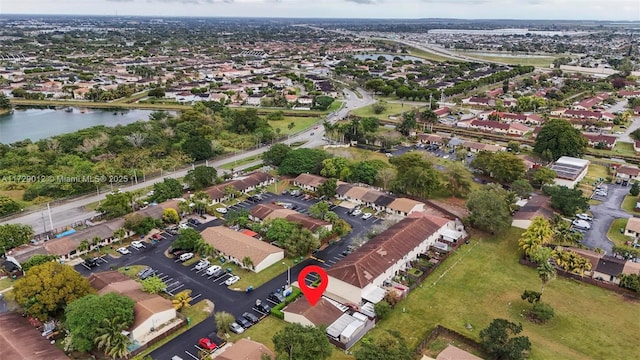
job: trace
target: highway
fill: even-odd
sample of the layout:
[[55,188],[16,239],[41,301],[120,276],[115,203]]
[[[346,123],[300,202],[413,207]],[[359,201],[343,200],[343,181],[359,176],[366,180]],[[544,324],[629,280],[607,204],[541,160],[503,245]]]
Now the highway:
[[[21,216],[0,222],[0,225],[10,223],[19,223],[32,226],[36,234],[40,233],[59,228],[85,220],[98,214],[94,211],[87,211],[83,206],[103,200],[108,192],[105,192],[91,196],[85,196],[50,208],[50,218],[47,209],[32,211]],[[343,92],[345,96],[345,103],[343,107],[328,116],[327,120],[333,123],[345,118],[351,110],[367,106],[374,103],[375,99],[363,89],[359,88],[355,90],[362,96],[360,97],[353,91],[346,89]],[[320,124],[316,130],[312,128],[302,132],[282,142],[288,144],[301,141],[307,141],[302,147],[313,148],[327,144],[323,139],[325,129]],[[238,161],[253,156],[258,155],[269,149],[268,145],[260,148],[220,160],[209,162],[209,165],[218,168],[222,165]],[[164,178],[157,178],[146,181],[138,181],[138,183],[121,187],[122,191],[131,191],[148,187],[157,182],[161,182]],[[170,173],[164,177],[175,178],[184,177],[190,169],[186,169]],[[256,164],[254,163],[238,166],[236,170],[241,170]]]

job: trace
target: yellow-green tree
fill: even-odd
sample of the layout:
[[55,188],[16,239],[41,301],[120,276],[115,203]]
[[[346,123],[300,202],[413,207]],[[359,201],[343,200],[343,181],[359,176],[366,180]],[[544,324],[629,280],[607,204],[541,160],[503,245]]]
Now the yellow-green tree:
[[95,290],[90,286],[89,282],[70,266],[61,264],[57,262],[50,262],[32,267],[26,275],[15,283],[14,288],[15,299],[29,314],[41,320],[45,320],[52,316],[58,315],[69,304],[85,295],[95,293]]
[[172,301],[174,308],[179,311],[189,307],[192,305],[190,303],[192,299],[190,295],[192,290],[188,289],[187,289],[175,295],[174,299]]
[[553,236],[553,231],[548,220],[542,217],[535,217],[532,221],[532,223],[522,235],[519,241],[519,247],[527,256],[538,247],[548,243]]
[[179,216],[176,210],[172,208],[168,208],[163,210],[163,217],[162,215],[163,222],[170,224],[177,224],[180,220]]

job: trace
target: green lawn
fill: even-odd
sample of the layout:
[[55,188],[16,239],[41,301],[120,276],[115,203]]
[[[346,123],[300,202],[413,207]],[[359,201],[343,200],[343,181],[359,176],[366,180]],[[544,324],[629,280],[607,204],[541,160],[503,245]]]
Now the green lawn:
[[461,55],[479,59],[489,61],[502,63],[514,65],[526,65],[538,67],[542,67],[549,68],[549,64],[550,66],[557,57],[553,56],[527,57],[526,55],[518,56],[499,56],[499,53],[494,56],[486,55],[482,54],[478,54],[471,52],[456,52]]
[[10,287],[13,286],[14,280],[9,277],[5,277],[7,278],[0,279],[0,291],[1,291]]
[[342,106],[343,102],[339,100],[335,100],[329,107],[327,110],[327,112],[332,112],[337,110]]
[[408,112],[418,107],[407,104],[395,103],[386,103],[387,109],[383,113],[379,114],[375,114],[373,110],[373,105],[371,105],[354,110],[350,113],[353,115],[363,117],[374,117],[383,120],[390,121],[389,116],[400,116],[403,111]]
[[240,161],[231,162],[221,165],[220,168],[228,170],[239,167],[240,166],[252,163],[256,161],[261,160],[262,156],[263,155],[259,154],[257,155],[252,156],[239,160]]
[[627,241],[631,240],[631,237],[627,236],[623,233],[628,221],[628,217],[623,219],[615,219],[612,223],[608,231],[607,235],[610,240],[616,245],[624,245]]
[[122,267],[117,270],[131,278],[135,279],[137,278],[137,274],[143,269],[147,267],[148,266],[140,265],[130,265],[132,266]]
[[635,207],[638,200],[638,197],[630,195],[627,195],[624,199],[622,203],[621,208],[625,211],[631,214],[637,214],[640,212],[635,211]]
[[388,164],[388,159],[385,155],[381,153],[368,150],[351,147],[346,148],[328,148],[324,150],[334,155],[346,158],[355,161],[380,160]]
[[[279,128],[281,129],[281,135],[295,134],[300,131],[305,130],[311,127],[316,123],[320,121],[320,117],[285,117],[283,120],[269,121],[269,123],[274,129]],[[291,131],[288,128],[288,126],[292,121],[295,125]]]
[[636,154],[633,148],[633,144],[624,142],[617,142],[615,147],[611,150],[589,148],[588,151],[599,156],[604,157],[611,157],[615,158],[617,154],[618,155],[629,156],[635,156]]
[[[287,323],[283,320],[278,319],[274,316],[268,316],[257,324],[245,330],[245,332],[241,334],[231,334],[227,341],[234,342],[242,338],[250,338],[251,340],[259,342],[265,345],[272,350],[276,349],[272,340],[273,335],[284,328]],[[330,358],[332,360],[353,360],[353,358],[332,345],[333,352]]]
[[[281,262],[278,262],[259,272],[260,273],[255,273],[244,269],[239,271],[238,274],[241,278],[237,283],[232,286],[237,287],[244,289],[250,286],[256,288],[264,284],[272,279],[277,276],[287,271],[287,267],[281,263],[284,262],[290,266],[294,266],[294,261],[291,259],[285,259]],[[292,282],[297,279],[291,279]]]
[[[559,278],[549,283],[545,288],[543,299],[554,307],[557,316],[547,324],[539,325],[525,321],[522,314],[530,305],[519,298],[524,289],[539,289],[541,284],[535,269],[520,265],[518,259],[517,239],[523,230],[513,228],[502,236],[479,239],[476,235],[469,245],[464,245],[427,278],[422,287],[416,289],[393,310],[389,319],[378,324],[370,335],[376,336],[387,329],[398,330],[413,348],[438,324],[445,326],[478,340],[478,333],[496,317],[523,323],[524,333],[533,343],[530,359],[625,359],[637,357],[637,336],[640,332],[640,310],[638,304],[612,292],[576,281]],[[465,329],[468,322],[474,327],[472,331]]]
[[[143,360],[143,358],[181,334],[193,327],[199,323],[206,320],[211,314],[211,301],[206,299],[205,299],[190,307],[181,311],[183,315],[190,318],[191,325],[185,326],[158,342],[146,349],[142,352],[134,357],[133,360]],[[212,321],[212,328],[214,320],[212,318],[207,321]]]

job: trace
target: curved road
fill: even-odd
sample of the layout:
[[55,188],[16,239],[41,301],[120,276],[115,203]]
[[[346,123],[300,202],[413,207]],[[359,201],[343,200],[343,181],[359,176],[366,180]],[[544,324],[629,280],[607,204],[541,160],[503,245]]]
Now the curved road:
[[[51,220],[54,230],[89,218],[97,214],[97,212],[84,210],[84,206],[105,199],[107,192],[83,197],[58,205],[51,207]],[[346,100],[344,106],[339,110],[331,114],[326,118],[331,122],[336,122],[346,117],[351,110],[371,105],[375,102],[374,98],[363,89],[359,88],[357,90],[361,97],[354,92],[347,89],[343,91]],[[44,209],[25,214],[2,222],[0,224],[19,223],[32,226],[36,234],[51,230],[48,211]],[[281,142],[289,144],[299,141],[307,141],[302,147],[314,148],[326,144],[322,139],[324,135],[324,128],[320,126],[316,129],[309,129]],[[222,165],[260,154],[267,150],[268,145],[260,148],[217,161],[209,162],[210,166],[218,168]],[[163,178],[157,178],[147,181],[140,181],[135,184],[121,188],[126,191],[130,191],[145,188],[163,180]],[[164,177],[175,178],[184,177],[190,169],[187,169],[168,174]],[[238,168],[239,170],[253,165],[247,164]]]

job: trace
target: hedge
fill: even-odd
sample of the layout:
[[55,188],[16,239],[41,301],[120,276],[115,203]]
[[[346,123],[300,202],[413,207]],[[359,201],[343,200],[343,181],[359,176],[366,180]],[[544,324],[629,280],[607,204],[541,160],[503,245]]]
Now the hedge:
[[293,287],[292,293],[288,296],[286,297],[284,302],[279,304],[275,306],[271,309],[271,314],[272,314],[277,317],[284,320],[284,315],[282,311],[284,307],[292,302],[301,295],[301,291],[298,287]]

